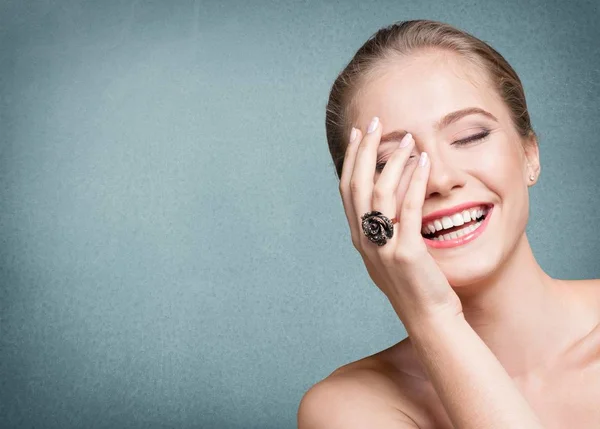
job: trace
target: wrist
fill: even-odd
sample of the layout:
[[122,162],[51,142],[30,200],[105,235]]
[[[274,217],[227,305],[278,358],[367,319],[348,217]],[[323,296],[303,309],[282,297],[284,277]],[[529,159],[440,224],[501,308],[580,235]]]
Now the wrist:
[[463,323],[466,321],[463,312],[448,308],[446,309],[439,309],[435,311],[423,311],[415,313],[416,314],[404,323],[407,333],[411,336],[419,336],[426,333],[445,328],[450,328],[450,329],[458,323]]

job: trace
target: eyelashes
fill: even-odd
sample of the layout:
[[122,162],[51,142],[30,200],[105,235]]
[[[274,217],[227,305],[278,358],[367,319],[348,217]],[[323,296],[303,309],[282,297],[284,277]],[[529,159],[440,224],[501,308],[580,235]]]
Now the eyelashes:
[[[490,130],[486,130],[482,132],[454,142],[450,145],[457,146],[465,146],[472,143],[485,140],[490,134]],[[385,167],[386,163],[385,161],[376,164],[376,171],[381,171]],[[410,155],[409,160],[416,157],[415,155]]]
[[480,133],[452,143],[454,145],[462,146],[472,142],[475,141],[482,140],[489,136],[490,132],[489,130],[486,130]]

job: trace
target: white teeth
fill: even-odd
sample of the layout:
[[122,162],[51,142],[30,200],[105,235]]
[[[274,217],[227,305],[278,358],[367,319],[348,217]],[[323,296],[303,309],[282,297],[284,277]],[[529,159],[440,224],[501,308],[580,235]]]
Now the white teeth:
[[465,223],[462,213],[455,213],[451,218],[452,222],[454,226],[460,226],[464,224]]
[[[423,235],[431,234],[444,229],[448,229],[457,226],[461,226],[468,222],[470,222],[480,217],[488,212],[488,207],[478,207],[472,209],[463,211],[449,216],[445,216],[439,219],[429,222],[423,226],[421,231]],[[466,231],[467,227],[462,230]]]
[[441,220],[442,224],[444,229],[448,229],[453,227],[454,226],[451,218],[447,216],[444,216]]
[[443,241],[448,240],[455,239],[464,235],[469,234],[481,226],[482,222],[483,221],[479,221],[474,224],[459,230],[449,233],[441,235],[437,237],[433,237],[432,240],[439,241]]

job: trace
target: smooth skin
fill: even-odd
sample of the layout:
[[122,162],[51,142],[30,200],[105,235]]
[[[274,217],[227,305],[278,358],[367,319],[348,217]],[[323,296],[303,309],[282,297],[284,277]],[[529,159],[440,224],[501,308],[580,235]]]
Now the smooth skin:
[[[429,50],[386,62],[362,89],[357,99],[356,134],[348,146],[339,187],[354,247],[358,250],[374,283],[383,291],[410,336],[388,349],[341,367],[315,385],[303,397],[298,412],[298,429],[371,428],[463,428],[586,428],[600,426],[600,282],[596,279],[574,281],[550,278],[535,261],[525,232],[529,208],[529,186],[534,184],[541,170],[537,143],[533,137],[528,141],[518,135],[512,124],[509,111],[478,68],[451,53]],[[477,239],[453,249],[435,249],[426,245],[420,233],[422,216],[468,201],[485,201],[495,205],[487,228]],[[380,248],[362,234],[360,215],[375,209],[391,217],[398,216],[393,238]],[[475,106],[491,113],[496,119],[473,113],[440,127],[440,120],[448,113]],[[489,136],[463,145],[455,143],[488,130]],[[396,137],[381,143],[382,136],[396,131]]]

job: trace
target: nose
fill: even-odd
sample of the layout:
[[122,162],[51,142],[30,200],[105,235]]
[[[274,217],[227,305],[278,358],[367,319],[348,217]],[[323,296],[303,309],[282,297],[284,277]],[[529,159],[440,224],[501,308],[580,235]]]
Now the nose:
[[448,197],[452,191],[465,186],[465,176],[460,169],[449,160],[436,151],[428,151],[430,162],[430,173],[426,190],[426,198],[439,197]]

